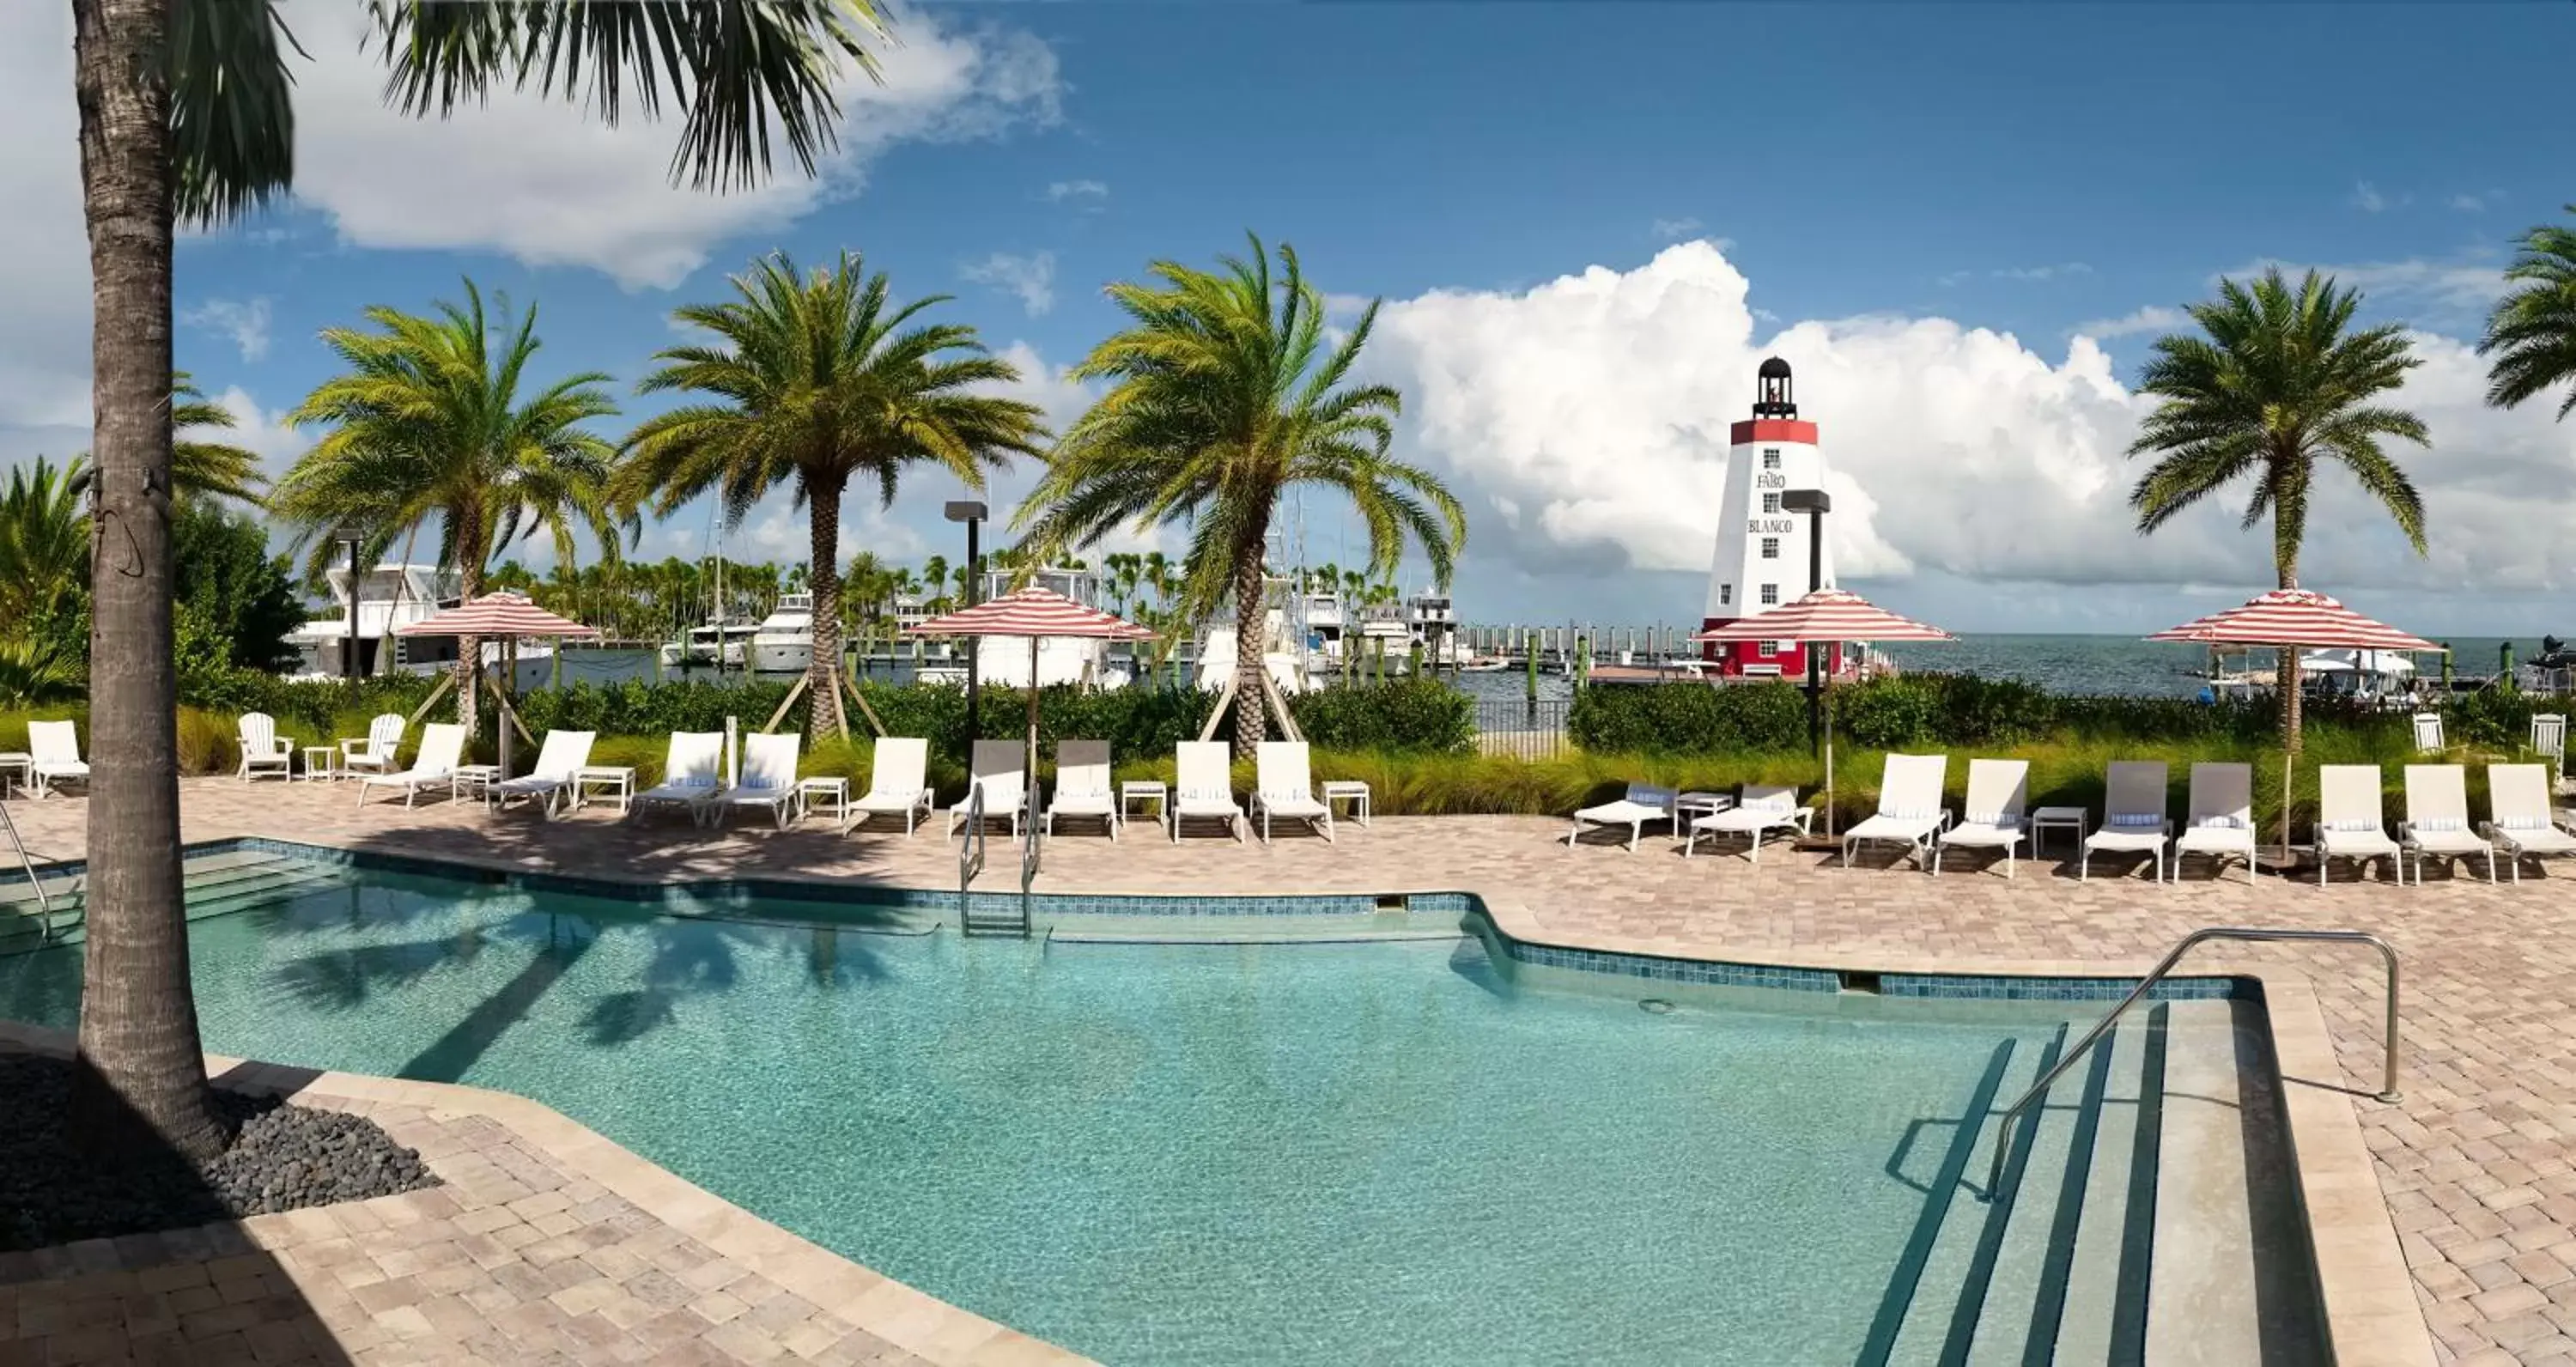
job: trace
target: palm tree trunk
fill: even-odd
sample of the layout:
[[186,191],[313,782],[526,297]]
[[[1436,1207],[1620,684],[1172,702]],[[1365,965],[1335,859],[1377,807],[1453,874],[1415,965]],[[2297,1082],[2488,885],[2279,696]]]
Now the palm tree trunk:
[[96,764],[87,820],[86,938],[73,1121],[90,1149],[114,1162],[161,1148],[204,1159],[220,1152],[227,1138],[211,1104],[193,1001],[184,916],[175,728],[176,684],[172,634],[171,471],[173,180],[163,50],[171,0],[75,0],[76,73],[85,210],[93,271],[94,526],[90,752]]
[[[2303,716],[2303,671],[2300,647],[2293,644],[2280,647],[2276,679],[2281,693],[2283,740],[2286,753],[2296,755],[2300,748]],[[2279,587],[2283,589],[2298,588],[2296,562],[2285,560],[2279,563]]]
[[[459,714],[469,748],[479,736],[480,637],[460,637],[455,674]],[[459,535],[455,539],[460,567],[460,590],[462,601],[470,602],[483,591],[480,509],[468,508],[461,511]],[[356,598],[353,590],[351,611],[356,612]]]
[[845,482],[841,476],[819,477],[808,475],[806,487],[810,512],[809,583],[813,596],[813,644],[808,679],[810,739],[816,744],[845,730],[836,678],[843,639],[841,611],[842,583],[837,561],[839,512]]
[[1263,569],[1262,538],[1253,538],[1249,550],[1238,552],[1234,591],[1237,611],[1237,657],[1235,671],[1235,751],[1237,759],[1252,757],[1266,734],[1266,663],[1265,656],[1266,616],[1262,592]]

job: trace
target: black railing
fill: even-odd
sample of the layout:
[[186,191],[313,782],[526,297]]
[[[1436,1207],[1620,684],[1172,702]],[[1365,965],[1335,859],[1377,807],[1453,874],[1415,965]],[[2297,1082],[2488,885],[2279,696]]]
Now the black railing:
[[1569,701],[1564,699],[1532,700],[1488,699],[1476,702],[1476,720],[1479,753],[1530,759],[1553,758],[1571,748],[1566,731]]

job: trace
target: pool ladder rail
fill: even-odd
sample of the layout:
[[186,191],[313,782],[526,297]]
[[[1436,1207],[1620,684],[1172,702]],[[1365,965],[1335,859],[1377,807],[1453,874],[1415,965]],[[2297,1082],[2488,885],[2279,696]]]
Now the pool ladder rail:
[[2385,964],[2383,1087],[2374,1099],[2393,1105],[2402,1099],[2398,1086],[2400,1047],[2400,964],[2394,948],[2376,934],[2354,930],[2219,926],[2199,929],[2182,939],[2091,1030],[2066,1051],[2014,1103],[1999,1113],[1999,1127],[1986,1190],[1989,1201],[2000,1188],[2012,1148],[2015,1118],[2045,1097],[2053,1083],[2099,1044],[2124,1015],[2152,992],[2193,948],[2213,940],[2264,942],[2337,942],[2366,944],[2377,950]]
[[33,891],[39,912],[42,939],[50,942],[52,931],[50,900],[43,881],[5,804],[0,802],[0,833],[4,833]]
[[972,880],[985,868],[987,858],[984,790],[981,784],[971,785],[965,814],[968,832],[960,851],[960,929],[962,934],[1010,934],[1025,938],[1033,934],[1032,886],[1042,861],[1042,825],[1038,818],[1039,787],[1032,773],[1020,817],[1020,891],[1016,910],[978,912],[971,891]]

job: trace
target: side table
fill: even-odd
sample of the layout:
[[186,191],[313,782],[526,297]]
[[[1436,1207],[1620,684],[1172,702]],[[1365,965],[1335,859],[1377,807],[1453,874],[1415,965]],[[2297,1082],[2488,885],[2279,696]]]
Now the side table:
[[[15,786],[21,790],[33,790],[33,755],[27,752],[0,752],[0,771],[15,771]],[[12,781],[5,772],[0,772],[0,798],[6,798]]]
[[801,779],[797,786],[797,815],[800,820],[814,813],[816,799],[828,799],[830,804],[822,813],[833,818],[845,829],[852,815],[847,777],[839,776],[817,776]]
[[1321,796],[1329,812],[1337,802],[1349,804],[1353,822],[1364,829],[1369,827],[1371,816],[1371,791],[1367,782],[1355,780],[1328,780],[1320,785]]
[[474,797],[489,799],[494,785],[501,779],[501,771],[499,765],[463,765],[451,772],[451,799]]
[[582,766],[574,771],[572,789],[572,806],[578,810],[594,793],[614,794],[621,814],[630,809],[634,785],[635,769],[625,766]]
[[2033,860],[2040,857],[2048,831],[2054,827],[2069,830],[2072,845],[2080,850],[2086,835],[2089,813],[2085,807],[2043,806],[2031,813],[2031,853]]
[[1152,780],[1131,780],[1120,783],[1120,814],[1122,822],[1130,818],[1135,804],[1141,800],[1151,799],[1155,807],[1154,818],[1159,826],[1167,819],[1169,810],[1169,792],[1167,784]]
[[302,747],[304,776],[307,781],[333,782],[342,776],[337,763],[340,749],[335,745],[310,745]]

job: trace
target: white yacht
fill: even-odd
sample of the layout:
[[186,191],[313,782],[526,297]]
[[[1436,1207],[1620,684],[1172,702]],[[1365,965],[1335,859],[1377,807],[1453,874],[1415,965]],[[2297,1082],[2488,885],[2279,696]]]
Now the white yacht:
[[801,673],[812,665],[814,644],[812,594],[805,592],[783,593],[770,614],[759,623],[749,642],[752,668],[757,672]]
[[667,667],[684,668],[716,665],[720,661],[726,667],[741,668],[744,664],[755,627],[751,622],[719,616],[689,630],[681,641],[665,642],[658,650],[662,664]]
[[[1131,682],[1131,656],[1123,652],[1113,656],[1109,641],[1075,638],[1039,638],[1036,656],[1036,682],[1042,687],[1072,684],[1100,688],[1122,687]],[[976,651],[979,681],[1008,689],[1026,687],[1031,677],[1031,652],[1028,637],[984,637],[965,644]],[[1028,572],[1026,582],[1056,592],[1087,606],[1101,608],[1101,579],[1095,572],[1083,569],[1047,567]],[[981,600],[986,602],[1013,590],[1020,578],[1017,570],[992,570],[987,573]]]
[[[347,567],[327,570],[327,587],[340,612],[336,618],[310,620],[287,638],[302,656],[294,679],[345,677],[349,651],[354,644],[358,675],[435,673],[456,661],[457,642],[451,637],[399,637],[394,631],[461,602],[461,573],[431,564],[380,563],[359,577],[354,592]],[[484,654],[493,659],[495,647],[487,642]],[[357,629],[350,629],[353,597]]]

